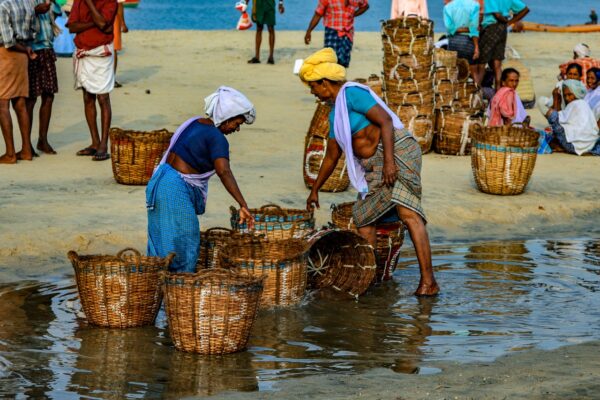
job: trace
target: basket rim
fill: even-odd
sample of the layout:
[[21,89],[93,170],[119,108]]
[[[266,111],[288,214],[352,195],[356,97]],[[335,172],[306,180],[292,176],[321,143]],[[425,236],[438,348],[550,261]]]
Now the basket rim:
[[258,257],[254,259],[276,261],[280,263],[291,261],[305,256],[308,250],[308,247],[306,241],[302,239],[290,238],[292,239],[276,240],[266,240],[262,239],[256,240],[251,240],[244,242],[229,242],[222,247],[219,253],[219,258],[222,260],[241,260],[252,261],[248,258],[230,254],[242,246],[252,246],[254,251],[255,249],[259,250],[258,254],[262,255],[265,249],[271,246],[278,246],[282,247],[292,243],[293,247],[293,251],[284,253],[285,255],[278,257]]
[[[266,275],[259,276],[241,273],[240,271],[234,269],[214,268],[200,270],[194,273],[168,273],[164,275],[163,282],[164,286],[185,286],[200,287],[206,284],[212,284],[216,283],[212,279],[219,277],[229,279],[228,286],[245,287],[263,287]],[[220,283],[225,285],[225,282]]]

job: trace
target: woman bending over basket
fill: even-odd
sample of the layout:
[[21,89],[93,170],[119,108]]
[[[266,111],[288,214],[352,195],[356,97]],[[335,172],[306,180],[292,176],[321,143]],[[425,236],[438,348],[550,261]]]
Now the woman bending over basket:
[[[581,155],[587,153],[594,155],[600,155],[600,142],[599,131],[594,113],[584,98],[587,92],[586,88],[580,81],[569,79],[564,81],[562,89],[556,88],[553,92],[552,107],[548,109],[546,105],[550,102],[543,98],[540,99],[540,107],[542,112],[546,117],[552,128],[553,143],[567,153]],[[561,111],[563,101],[567,106]]]
[[255,118],[255,110],[253,104],[241,93],[231,88],[223,86],[205,99],[205,109],[206,117],[193,117],[181,125],[172,137],[169,147],[151,178],[146,190],[146,199],[148,211],[148,255],[164,257],[171,252],[177,254],[169,269],[174,272],[195,272],[200,246],[200,228],[197,215],[204,214],[207,199],[209,178],[216,173],[225,187],[240,206],[240,221],[248,223],[252,227],[254,221],[230,168],[229,159],[229,145],[225,136],[238,131],[243,123],[252,124]]
[[322,101],[329,102],[332,106],[330,117],[330,133],[325,156],[315,183],[307,200],[307,208],[319,207],[318,191],[332,173],[343,151],[346,155],[347,170],[352,184],[359,192],[359,198],[353,209],[353,218],[359,232],[372,246],[376,247],[376,222],[391,212],[397,215],[407,227],[415,247],[420,267],[421,279],[415,295],[434,295],[440,292],[433,273],[429,240],[425,225],[426,221],[421,205],[421,150],[415,138],[405,129],[396,115],[366,86],[353,82],[345,82],[345,68],[339,65],[334,51],[329,47],[317,52],[305,60],[299,72],[301,80],[309,86],[312,94]]

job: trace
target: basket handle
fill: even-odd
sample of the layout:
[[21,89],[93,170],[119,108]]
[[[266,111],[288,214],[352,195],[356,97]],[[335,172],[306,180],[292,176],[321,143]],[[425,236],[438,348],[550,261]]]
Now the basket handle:
[[283,210],[281,206],[274,204],[270,203],[272,204],[267,204],[260,207],[260,211],[263,211],[268,208],[274,208],[278,210],[279,211],[283,212]]
[[67,253],[67,256],[73,265],[76,265],[79,261],[79,255],[74,251],[72,250]]
[[204,232],[207,233],[207,234],[214,231],[225,231],[231,234],[234,231],[232,230],[227,228],[221,227],[213,227],[208,229]]
[[168,268],[170,265],[173,259],[176,255],[176,253],[174,252],[170,252],[164,259],[164,266]]
[[141,254],[138,250],[129,247],[122,250],[117,253],[116,257],[122,261],[126,261],[124,259],[125,253],[129,252],[133,253],[135,257],[136,267],[139,267],[141,263]]

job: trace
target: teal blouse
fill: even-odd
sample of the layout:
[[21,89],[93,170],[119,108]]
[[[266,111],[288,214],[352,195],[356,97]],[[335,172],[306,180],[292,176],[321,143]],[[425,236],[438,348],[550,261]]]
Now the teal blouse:
[[[371,108],[377,104],[376,100],[371,95],[367,90],[359,87],[349,87],[345,89],[346,99],[351,130],[352,135],[368,126],[372,123],[367,119],[366,114]],[[335,105],[331,110],[329,117],[330,129],[329,138],[335,139],[334,128]]]

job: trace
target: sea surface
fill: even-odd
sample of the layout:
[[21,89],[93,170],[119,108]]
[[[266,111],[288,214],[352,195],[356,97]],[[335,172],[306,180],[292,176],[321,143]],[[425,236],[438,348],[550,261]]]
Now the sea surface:
[[0,285],[0,398],[113,399],[152,399],[217,394],[224,391],[277,391],[279,382],[317,374],[360,373],[376,367],[387,368],[400,374],[439,374],[436,363],[442,361],[490,361],[502,355],[534,348],[550,349],[600,338],[600,238],[577,238],[561,240],[534,240],[437,245],[433,247],[433,262],[443,293],[436,298],[416,298],[412,294],[418,281],[418,269],[413,256],[405,252],[394,275],[394,280],[371,290],[357,301],[328,299],[313,293],[299,306],[260,312],[252,331],[248,351],[221,357],[204,357],[175,350],[166,325],[165,314],[161,312],[155,326],[129,329],[106,329],[89,326],[81,316],[79,302],[73,277],[68,275],[54,279]]
[[[141,0],[139,7],[126,9],[126,19],[130,29],[141,30],[162,30],[166,29],[193,30],[223,30],[234,29],[240,14],[234,7],[237,0]],[[554,0],[524,0],[532,12],[525,19],[535,22],[561,25],[586,23],[591,8],[600,8],[600,2],[596,0],[578,0],[574,1]],[[318,0],[283,0],[286,8],[284,15],[277,15],[277,29],[288,30],[305,30],[314,12]],[[357,18],[356,29],[363,31],[378,31],[380,27],[380,21],[390,17],[391,0],[370,0],[370,9],[364,15]],[[428,0],[430,16],[434,21],[436,31],[443,31],[442,12],[443,0]]]

